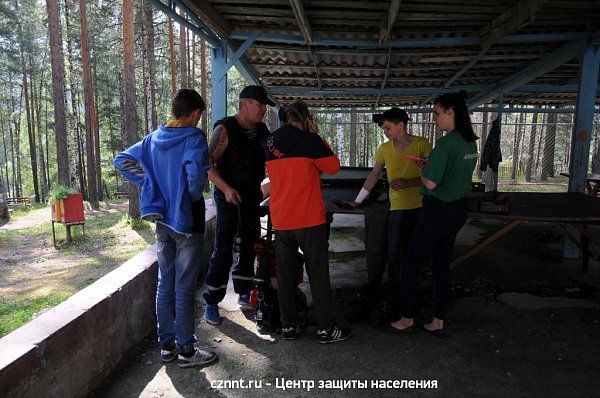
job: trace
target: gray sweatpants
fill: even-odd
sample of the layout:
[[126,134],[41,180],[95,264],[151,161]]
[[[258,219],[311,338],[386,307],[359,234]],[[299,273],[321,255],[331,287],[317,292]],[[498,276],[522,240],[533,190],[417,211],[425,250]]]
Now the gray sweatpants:
[[295,270],[298,248],[302,250],[311,289],[318,327],[328,329],[333,325],[334,321],[330,285],[328,252],[327,229],[326,223],[318,226],[293,230],[276,231],[275,249],[277,268],[278,296],[282,322],[284,326],[294,326],[298,321],[295,294]]

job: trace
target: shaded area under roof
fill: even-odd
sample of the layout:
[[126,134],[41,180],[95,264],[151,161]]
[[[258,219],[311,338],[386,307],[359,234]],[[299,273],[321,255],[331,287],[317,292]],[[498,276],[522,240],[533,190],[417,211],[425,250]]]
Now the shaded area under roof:
[[216,35],[230,40],[238,46],[256,31],[261,33],[245,52],[245,58],[275,100],[283,104],[299,97],[313,106],[340,107],[369,107],[394,105],[411,106],[426,105],[440,92],[466,89],[473,105],[494,101],[499,91],[504,93],[504,103],[560,106],[573,104],[577,95],[579,58],[591,43],[598,44],[598,31],[600,27],[600,2],[580,0],[408,0],[379,1],[257,0],[250,2],[239,0],[182,0],[186,5],[203,20]]

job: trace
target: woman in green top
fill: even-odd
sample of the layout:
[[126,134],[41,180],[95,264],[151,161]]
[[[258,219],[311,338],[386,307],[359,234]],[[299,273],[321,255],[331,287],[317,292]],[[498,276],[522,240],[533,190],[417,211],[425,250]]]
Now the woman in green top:
[[477,147],[475,141],[479,138],[474,134],[465,100],[465,92],[440,95],[436,98],[434,111],[437,128],[448,133],[438,140],[421,172],[423,200],[423,208],[409,246],[402,279],[403,311],[401,319],[387,326],[386,331],[397,333],[413,330],[420,271],[421,265],[431,257],[436,280],[435,314],[431,322],[422,327],[437,337],[445,337],[444,326],[451,285],[449,264],[456,236],[466,221],[467,211],[465,196],[470,189],[472,176],[477,160]]

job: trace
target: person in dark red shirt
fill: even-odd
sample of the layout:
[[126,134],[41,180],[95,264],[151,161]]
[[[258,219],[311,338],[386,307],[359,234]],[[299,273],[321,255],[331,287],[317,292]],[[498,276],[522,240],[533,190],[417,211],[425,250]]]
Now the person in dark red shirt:
[[284,339],[294,339],[301,329],[298,324],[295,296],[295,270],[298,248],[303,252],[313,298],[318,326],[317,339],[321,344],[345,340],[351,336],[351,331],[337,326],[334,319],[330,287],[326,211],[322,193],[320,173],[335,174],[341,169],[339,159],[331,150],[329,146],[318,134],[318,130],[314,117],[310,113],[305,103],[297,101],[285,108],[288,123],[272,133],[263,141],[267,169],[271,186],[270,210],[272,223],[276,233],[275,250],[278,266],[277,280],[278,284],[278,294]]

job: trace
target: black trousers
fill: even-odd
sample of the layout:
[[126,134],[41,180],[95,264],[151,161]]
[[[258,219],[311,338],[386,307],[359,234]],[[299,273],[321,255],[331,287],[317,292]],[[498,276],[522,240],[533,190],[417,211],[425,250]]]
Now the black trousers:
[[295,267],[297,263],[298,247],[303,251],[306,270],[309,280],[316,316],[317,324],[320,329],[327,329],[332,326],[334,322],[330,283],[327,233],[327,224],[293,230],[276,231],[275,248],[277,267],[278,296],[282,322],[284,326],[293,326],[298,322],[295,293],[296,286],[295,281]]
[[364,217],[365,233],[364,237],[368,278],[368,283],[374,292],[379,291],[386,266],[387,260],[387,240],[389,205],[389,201],[380,202],[370,201],[364,206]]
[[445,319],[448,305],[451,285],[451,276],[449,266],[456,236],[466,222],[467,216],[467,209],[466,202],[463,198],[453,202],[444,202],[432,196],[423,196],[423,207],[410,243],[402,275],[403,316],[407,318],[414,318],[416,312],[420,270],[426,260],[431,257],[435,280],[436,295],[435,300],[435,317],[439,319]]
[[[238,221],[241,225],[241,235],[242,241],[237,263],[233,266],[232,277],[235,292],[242,295],[250,292],[254,285],[254,261],[255,257],[254,244],[260,239],[260,200],[263,194],[257,189],[252,192],[240,192],[242,202],[239,207],[226,201],[225,196],[219,189],[215,188],[214,197],[217,209],[216,228],[213,253],[209,261],[209,267],[206,278],[206,290],[203,295],[208,305],[221,302],[225,296],[230,272],[233,262],[233,253],[234,239],[238,231]],[[241,215],[241,221],[237,220]]]

